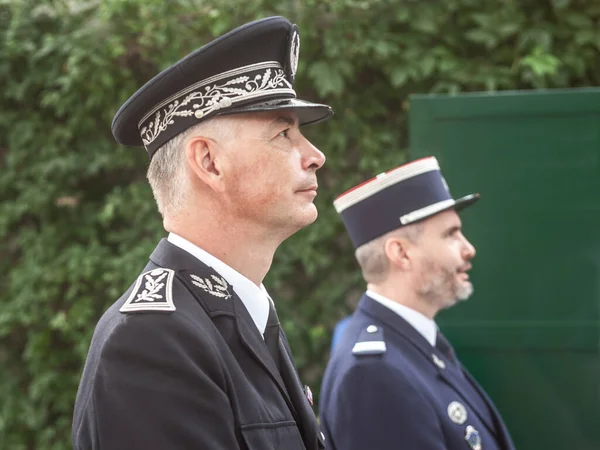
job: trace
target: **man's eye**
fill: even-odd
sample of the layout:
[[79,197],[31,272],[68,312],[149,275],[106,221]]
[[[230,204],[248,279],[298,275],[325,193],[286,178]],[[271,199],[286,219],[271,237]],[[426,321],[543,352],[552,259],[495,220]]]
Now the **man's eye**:
[[283,131],[278,134],[278,136],[286,138],[288,138],[289,129],[288,131],[287,129]]

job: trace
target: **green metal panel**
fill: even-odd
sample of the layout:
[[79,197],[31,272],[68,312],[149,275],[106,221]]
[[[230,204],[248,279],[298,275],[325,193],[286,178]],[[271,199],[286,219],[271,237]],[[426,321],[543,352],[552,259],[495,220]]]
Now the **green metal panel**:
[[462,214],[465,233],[477,249],[472,276],[476,293],[468,301],[440,314],[438,322],[454,344],[461,359],[492,397],[503,416],[519,450],[600,450],[600,89],[554,90],[444,96],[415,95],[411,97],[410,111],[411,158],[436,155],[454,196],[480,191],[483,199]]

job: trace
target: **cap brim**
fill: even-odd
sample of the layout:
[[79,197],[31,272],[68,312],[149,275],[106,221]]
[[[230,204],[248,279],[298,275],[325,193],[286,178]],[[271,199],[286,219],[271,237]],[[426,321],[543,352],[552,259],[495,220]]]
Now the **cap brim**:
[[327,105],[319,104],[297,99],[278,99],[250,105],[237,108],[229,109],[218,115],[226,115],[257,112],[264,112],[280,110],[294,111],[297,114],[300,126],[315,124],[327,120],[333,115],[333,111],[331,107]]
[[440,202],[440,205],[432,205],[412,212],[401,218],[402,225],[407,225],[423,221],[443,212],[453,209],[458,212],[476,202],[480,198],[480,194],[476,193],[465,196],[457,200],[453,200],[451,199]]
[[459,199],[455,201],[455,203],[453,207],[456,211],[459,211],[469,206],[470,206],[480,199],[480,194],[478,193],[474,193],[476,194],[470,194]]

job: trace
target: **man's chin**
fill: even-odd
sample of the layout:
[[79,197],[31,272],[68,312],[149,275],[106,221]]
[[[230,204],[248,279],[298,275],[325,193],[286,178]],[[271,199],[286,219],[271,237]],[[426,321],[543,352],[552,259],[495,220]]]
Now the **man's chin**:
[[314,223],[318,216],[318,212],[316,206],[311,203],[310,205],[297,212],[293,216],[289,216],[282,225],[290,230],[290,235],[295,233],[300,230]]
[[461,301],[465,301],[469,298],[470,298],[474,291],[473,285],[469,282],[463,282],[465,283],[460,286],[459,286],[457,290],[456,295],[457,302]]
[[299,216],[299,221],[303,223],[302,227],[307,226],[315,222],[318,216],[318,211],[316,207],[313,203],[309,203],[303,210]]

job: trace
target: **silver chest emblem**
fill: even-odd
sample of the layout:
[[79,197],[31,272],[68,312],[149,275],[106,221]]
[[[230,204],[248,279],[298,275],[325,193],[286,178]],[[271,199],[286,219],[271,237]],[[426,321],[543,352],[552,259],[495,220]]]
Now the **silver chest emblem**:
[[457,401],[453,401],[448,405],[447,412],[450,419],[456,424],[461,425],[467,420],[467,411],[464,405]]

